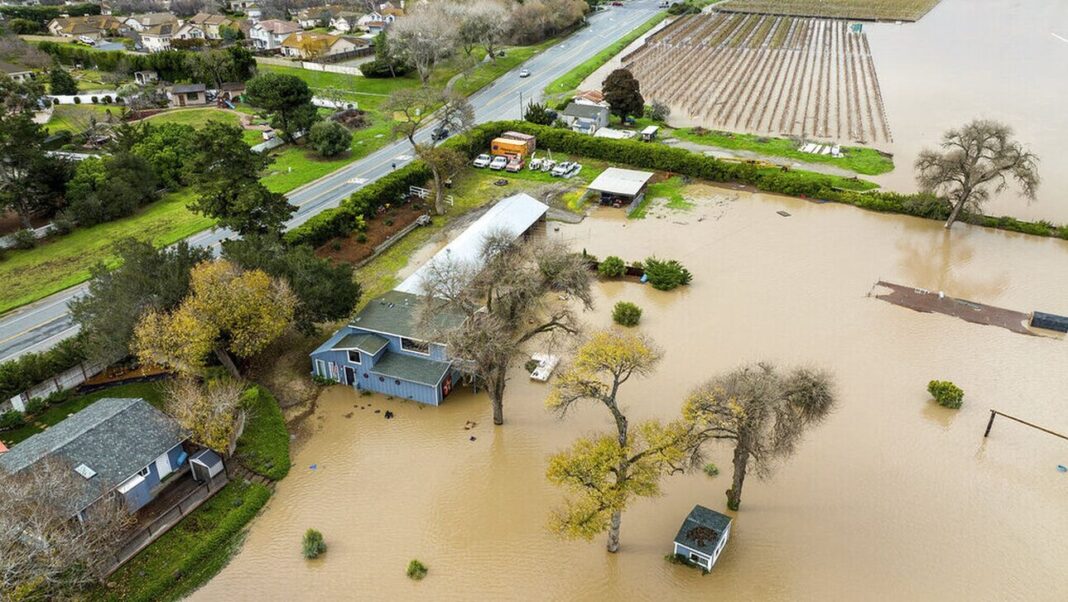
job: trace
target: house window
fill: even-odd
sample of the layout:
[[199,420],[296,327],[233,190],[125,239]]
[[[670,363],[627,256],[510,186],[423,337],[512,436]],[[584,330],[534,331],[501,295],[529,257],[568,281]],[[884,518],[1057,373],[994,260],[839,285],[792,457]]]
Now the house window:
[[407,338],[401,338],[401,346],[403,350],[424,354],[429,354],[429,343]]
[[150,470],[148,466],[145,467],[138,472],[138,476],[145,477],[149,475]]
[[348,362],[356,364],[361,364],[361,356],[360,351],[350,350],[347,352],[348,356]]
[[186,98],[187,96],[187,100],[192,101],[197,101],[199,97],[199,93],[195,92],[190,92],[192,93],[187,93]]

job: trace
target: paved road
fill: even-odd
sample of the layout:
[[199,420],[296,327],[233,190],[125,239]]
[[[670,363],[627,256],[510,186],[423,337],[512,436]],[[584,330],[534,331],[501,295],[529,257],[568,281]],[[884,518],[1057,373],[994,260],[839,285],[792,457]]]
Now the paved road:
[[[625,35],[657,13],[656,0],[638,0],[590,16],[590,25],[523,64],[532,74],[526,78],[518,78],[519,67],[503,76],[470,98],[478,122],[520,118],[522,103],[540,97],[542,90],[556,78]],[[369,155],[289,193],[288,198],[298,209],[288,224],[290,228],[301,224],[325,209],[335,207],[354,191],[412,160],[410,147],[406,141],[396,141]],[[67,303],[85,292],[84,283],[8,313],[0,318],[0,360],[10,359],[27,352],[43,350],[78,332],[67,311]],[[226,229],[214,229],[191,236],[188,240],[191,244],[218,249],[219,242],[234,235]],[[427,138],[430,127],[421,132],[421,138]]]

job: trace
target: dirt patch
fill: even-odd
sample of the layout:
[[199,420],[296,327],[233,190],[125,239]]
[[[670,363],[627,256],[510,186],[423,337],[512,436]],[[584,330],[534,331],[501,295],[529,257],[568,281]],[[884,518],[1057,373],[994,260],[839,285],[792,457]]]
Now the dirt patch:
[[334,114],[331,118],[352,130],[361,129],[368,126],[369,124],[365,111],[357,109],[348,109]]
[[355,232],[346,237],[333,239],[316,249],[316,256],[337,262],[356,263],[371,256],[375,248],[414,222],[428,212],[428,205],[419,197],[410,197],[400,205],[384,206],[376,217],[367,221],[367,230],[361,233]]
[[[0,214],[0,236],[2,236],[13,233],[24,228],[19,217],[15,212],[7,211]],[[33,217],[30,221],[34,228],[38,228],[48,223],[50,219],[43,217]]]

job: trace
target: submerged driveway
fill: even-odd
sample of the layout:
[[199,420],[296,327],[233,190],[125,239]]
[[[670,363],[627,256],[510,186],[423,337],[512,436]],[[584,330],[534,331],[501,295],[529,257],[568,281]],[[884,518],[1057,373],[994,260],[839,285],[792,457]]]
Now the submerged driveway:
[[[540,99],[542,90],[552,81],[621,38],[653,16],[658,10],[656,0],[639,0],[590,15],[588,26],[515,68],[470,97],[478,122],[521,118],[521,103]],[[398,168],[412,161],[411,147],[406,140],[398,140],[321,178],[287,193],[290,203],[298,208],[287,224],[288,229],[297,226],[324,210],[335,207],[353,192],[390,172],[395,164]],[[40,352],[77,333],[78,327],[69,316],[68,303],[87,291],[87,284],[81,284],[5,314],[0,320],[0,361],[11,359],[27,352]],[[185,239],[192,245],[217,249],[221,241],[233,237],[234,233],[226,229],[211,229]],[[429,137],[430,127],[425,127],[416,137],[421,141]],[[520,78],[518,72],[524,68],[532,72],[528,78]]]

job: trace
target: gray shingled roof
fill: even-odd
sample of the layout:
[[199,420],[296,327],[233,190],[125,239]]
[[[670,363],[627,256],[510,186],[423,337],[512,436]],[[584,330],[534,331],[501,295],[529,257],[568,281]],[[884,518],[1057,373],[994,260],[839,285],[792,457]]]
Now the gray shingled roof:
[[451,365],[447,362],[443,362],[397,353],[387,352],[375,363],[372,374],[433,386],[437,385]]
[[732,521],[730,517],[702,506],[696,505],[683,523],[674,541],[689,548],[711,556],[725,531]]
[[352,327],[393,335],[426,340],[433,335],[433,330],[447,330],[460,325],[465,317],[461,314],[442,311],[435,315],[428,332],[420,326],[418,313],[423,301],[418,295],[396,291],[390,291],[371,301],[350,323]]
[[565,109],[563,113],[566,116],[579,118],[592,119],[597,117],[603,113],[607,113],[607,108],[599,106],[571,102]]
[[172,93],[180,93],[203,92],[207,89],[205,84],[198,83],[196,84],[180,84],[174,85],[171,89]]
[[347,335],[337,342],[331,349],[338,350],[356,349],[370,355],[375,355],[384,347],[388,345],[388,340],[380,336],[364,333]]
[[51,455],[68,462],[72,470],[83,463],[97,474],[86,480],[81,496],[70,500],[70,510],[72,515],[87,507],[101,495],[111,490],[187,438],[187,434],[176,421],[141,399],[103,398],[48,429],[25,440],[0,457],[0,469],[10,473],[32,470],[33,465]]

